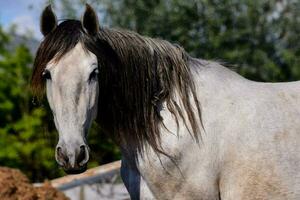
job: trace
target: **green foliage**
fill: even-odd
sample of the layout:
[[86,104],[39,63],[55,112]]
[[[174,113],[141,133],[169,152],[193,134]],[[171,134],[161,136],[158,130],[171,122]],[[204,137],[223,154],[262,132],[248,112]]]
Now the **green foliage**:
[[34,180],[42,180],[45,178],[53,176],[59,173],[57,169],[56,164],[53,160],[53,143],[44,136],[48,131],[43,122],[45,120],[46,114],[45,110],[41,107],[37,108],[33,107],[32,102],[32,98],[29,91],[28,82],[31,72],[32,57],[26,47],[22,45],[16,48],[13,52],[9,52],[7,47],[10,45],[9,36],[0,29],[0,116],[0,165],[19,168],[32,178]]
[[[279,81],[300,79],[299,72],[297,72],[296,61],[300,51],[294,48],[299,41],[299,32],[296,27],[299,27],[299,13],[296,8],[300,7],[299,1],[287,1],[286,5],[282,1],[270,0],[221,0],[199,1],[190,0],[184,1],[177,0],[167,1],[156,1],[155,5],[145,3],[149,1],[138,0],[136,5],[132,0],[122,0],[118,3],[122,6],[117,7],[108,2],[107,3],[112,18],[112,22],[117,23],[123,27],[133,29],[143,34],[159,37],[181,44],[184,48],[194,56],[206,59],[215,59],[238,65],[238,72],[253,80],[266,81]],[[124,13],[133,13],[134,17],[127,20],[122,10],[127,11]],[[150,12],[144,12],[141,10],[149,10]],[[295,42],[289,44],[289,40]],[[117,13],[123,13],[119,16]]]
[[[165,39],[179,44],[185,48],[191,55],[199,58],[216,60],[225,62],[229,65],[235,65],[238,72],[250,79],[261,81],[288,81],[300,79],[300,70],[298,66],[299,49],[300,2],[295,0],[289,0],[285,1],[277,0],[187,0],[155,0],[151,1],[147,0],[94,0],[92,6],[99,11],[101,17],[100,21],[113,27],[120,27],[136,31],[141,34]],[[66,10],[74,5],[74,1],[65,0],[63,9]],[[76,5],[80,4],[85,6],[78,1]]]

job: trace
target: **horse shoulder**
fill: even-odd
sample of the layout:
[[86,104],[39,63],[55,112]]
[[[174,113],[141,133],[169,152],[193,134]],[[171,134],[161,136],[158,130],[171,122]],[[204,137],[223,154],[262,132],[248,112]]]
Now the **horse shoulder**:
[[[219,198],[217,165],[215,165],[217,156],[211,145],[202,145],[196,142],[189,132],[186,129],[182,121],[179,120],[179,131],[178,133],[176,123],[165,107],[161,112],[166,128],[162,127],[161,132],[161,141],[162,147],[173,159],[173,160],[164,155],[158,155],[149,148],[146,152],[146,156],[140,159],[138,168],[148,186],[158,199],[197,199],[201,200],[208,199],[217,199]],[[212,140],[209,136],[202,139],[208,140]]]

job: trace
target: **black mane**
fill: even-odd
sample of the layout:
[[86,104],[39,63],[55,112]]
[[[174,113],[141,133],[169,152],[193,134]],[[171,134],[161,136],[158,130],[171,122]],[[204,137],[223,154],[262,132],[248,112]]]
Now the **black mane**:
[[[43,96],[45,83],[42,77],[42,73],[49,61],[53,60],[56,62],[80,42],[86,50],[90,51],[97,56],[99,65],[99,85],[100,89],[97,121],[101,127],[106,133],[113,134],[116,141],[121,145],[123,149],[136,152],[142,152],[146,145],[150,145],[155,151],[165,154],[160,144],[160,129],[163,124],[163,120],[160,115],[160,107],[164,101],[168,110],[174,115],[178,125],[179,117],[183,122],[197,141],[199,137],[201,117],[200,106],[196,96],[195,88],[190,69],[188,65],[189,58],[185,51],[178,46],[173,45],[166,41],[144,37],[136,33],[127,31],[102,28],[96,36],[91,36],[84,31],[80,21],[74,20],[68,20],[63,22],[54,30],[45,37],[38,50],[36,55],[31,82],[32,89],[37,96]],[[193,101],[196,106],[196,112],[192,107]]]

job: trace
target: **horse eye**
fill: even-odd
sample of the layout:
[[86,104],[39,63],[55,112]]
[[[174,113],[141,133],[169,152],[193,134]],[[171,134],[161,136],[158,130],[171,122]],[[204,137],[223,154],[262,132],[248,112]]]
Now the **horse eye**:
[[46,70],[42,73],[42,77],[47,80],[51,80],[51,74],[49,70]]
[[96,80],[98,76],[99,72],[98,68],[94,69],[91,73],[89,77],[89,82],[93,80]]

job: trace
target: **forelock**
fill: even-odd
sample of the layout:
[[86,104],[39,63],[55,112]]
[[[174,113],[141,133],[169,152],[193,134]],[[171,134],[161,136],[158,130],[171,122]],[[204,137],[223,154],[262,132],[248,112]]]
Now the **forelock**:
[[60,24],[55,30],[47,35],[41,43],[37,51],[35,59],[33,68],[33,72],[31,80],[31,87],[35,95],[39,96],[43,93],[44,87],[44,82],[42,76],[42,74],[47,64],[52,60],[56,62],[72,49],[80,42],[82,42],[84,37],[86,37],[80,21],[76,20],[66,20]]

